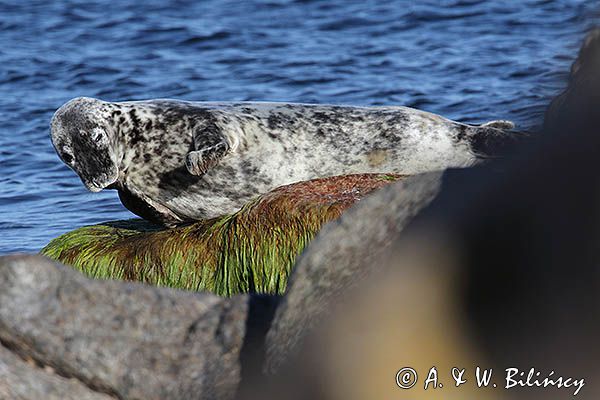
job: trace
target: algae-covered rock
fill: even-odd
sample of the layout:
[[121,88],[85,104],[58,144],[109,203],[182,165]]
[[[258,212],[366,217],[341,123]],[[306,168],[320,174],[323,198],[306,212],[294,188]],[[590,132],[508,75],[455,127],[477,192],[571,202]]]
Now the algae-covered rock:
[[233,214],[171,229],[164,229],[142,220],[118,221],[80,228],[54,239],[42,250],[42,254],[76,268],[92,277],[132,280],[173,287],[195,290],[207,290],[222,295],[250,292],[269,293],[282,293],[285,289],[288,275],[297,256],[325,223],[339,217],[343,211],[372,191],[399,179],[397,175],[373,174],[362,174],[318,179],[280,187],[258,198]]

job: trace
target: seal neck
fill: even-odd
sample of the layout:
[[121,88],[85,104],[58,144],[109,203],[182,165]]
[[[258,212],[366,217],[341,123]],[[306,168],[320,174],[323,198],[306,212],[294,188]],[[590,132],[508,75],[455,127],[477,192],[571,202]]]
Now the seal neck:
[[107,108],[104,117],[107,121],[110,121],[110,130],[112,153],[114,156],[114,161],[118,168],[120,178],[125,174],[133,158],[131,152],[127,150],[130,146],[130,141],[132,127],[130,118],[127,114],[127,110],[119,103],[114,103],[106,102]]

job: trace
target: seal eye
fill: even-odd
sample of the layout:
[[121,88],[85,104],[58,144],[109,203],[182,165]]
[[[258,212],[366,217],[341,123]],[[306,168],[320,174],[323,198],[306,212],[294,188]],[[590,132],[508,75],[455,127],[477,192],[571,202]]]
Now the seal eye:
[[63,160],[66,162],[64,163],[71,164],[73,161],[73,156],[67,153],[66,153],[64,154],[63,155]]

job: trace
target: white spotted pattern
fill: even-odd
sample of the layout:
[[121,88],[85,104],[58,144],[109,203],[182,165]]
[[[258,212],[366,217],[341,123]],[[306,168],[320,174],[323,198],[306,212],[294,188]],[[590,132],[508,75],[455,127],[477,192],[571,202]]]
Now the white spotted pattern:
[[[118,189],[125,206],[146,218],[170,225],[231,213],[256,196],[279,186],[315,178],[356,173],[379,173],[414,174],[454,167],[468,167],[479,161],[473,138],[506,136],[506,132],[491,125],[478,127],[455,122],[430,113],[404,107],[361,107],[276,103],[210,103],[169,100],[111,103],[89,98],[78,98],[67,103],[56,112],[52,122],[52,141],[59,155],[77,173],[88,188],[95,191],[108,187]],[[215,140],[225,142],[229,149],[216,165],[201,176],[192,175],[185,166],[186,154],[213,145]]]

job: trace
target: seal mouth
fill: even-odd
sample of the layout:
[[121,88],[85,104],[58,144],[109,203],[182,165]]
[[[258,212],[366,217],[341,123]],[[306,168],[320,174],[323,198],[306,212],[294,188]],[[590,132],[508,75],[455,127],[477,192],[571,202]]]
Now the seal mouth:
[[85,180],[81,180],[86,188],[91,192],[92,192],[96,193],[101,191],[106,188],[109,188],[114,187],[117,181],[117,177],[113,179],[109,179],[105,181],[99,181],[95,179],[90,181]]

